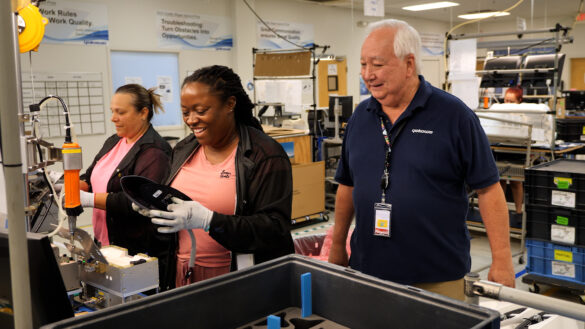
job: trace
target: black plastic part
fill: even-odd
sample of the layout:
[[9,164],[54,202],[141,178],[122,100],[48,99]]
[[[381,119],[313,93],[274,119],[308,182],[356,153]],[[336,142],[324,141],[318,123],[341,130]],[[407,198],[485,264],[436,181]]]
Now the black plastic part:
[[39,112],[40,110],[40,105],[38,104],[30,104],[29,107],[29,111],[32,112]]
[[141,207],[149,209],[154,209],[166,211],[168,205],[173,203],[171,199],[174,197],[187,201],[191,200],[190,198],[181,192],[169,186],[156,183],[145,177],[133,175],[121,177],[121,185],[124,192],[129,199]]
[[82,206],[80,204],[79,206],[72,208],[66,208],[65,211],[68,216],[79,216],[84,211]]
[[133,265],[138,265],[144,263],[146,263],[146,260],[144,259],[138,259],[140,260],[132,261],[129,263]]
[[[312,276],[312,308],[314,314],[344,326],[355,329],[366,328],[430,328],[436,329],[483,328],[500,328],[500,315],[496,311],[473,305],[414,288],[382,280],[337,266],[297,255],[289,255],[248,268],[127,303],[49,325],[43,328],[82,328],[92,329],[136,327],[147,328],[183,328],[187,326],[201,328],[236,328],[291,307],[301,307],[300,276],[309,271]],[[184,322],[189,319],[197,322]]]

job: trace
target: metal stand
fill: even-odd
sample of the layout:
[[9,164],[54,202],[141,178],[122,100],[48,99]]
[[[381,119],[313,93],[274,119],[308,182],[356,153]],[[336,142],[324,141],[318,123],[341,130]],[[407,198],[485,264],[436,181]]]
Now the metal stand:
[[[555,46],[554,68],[523,69],[509,70],[504,69],[484,71],[475,71],[479,74],[490,73],[515,73],[536,72],[554,71],[554,77],[552,83],[553,92],[552,99],[553,110],[556,112],[557,97],[558,92],[559,69],[558,54],[560,51],[562,44],[573,43],[573,38],[567,35],[570,28],[564,27],[557,23],[554,27],[534,30],[519,31],[488,33],[465,34],[449,35],[446,38],[455,40],[475,38],[498,37],[508,35],[516,35],[518,39],[512,40],[485,41],[477,43],[477,48],[500,49],[508,49],[509,54],[510,47],[514,46],[528,48],[546,45],[551,45]],[[520,39],[526,34],[539,34],[542,33],[552,33],[555,37],[540,39]],[[554,138],[550,145],[552,161],[554,159]],[[556,124],[553,123],[553,137],[555,134]],[[445,81],[447,81],[449,72],[445,71]]]
[[[315,137],[314,133],[317,129],[317,93],[316,68],[319,61],[315,53],[318,48],[322,48],[324,52],[330,46],[320,46],[314,45],[308,48],[290,49],[281,50],[263,49],[252,48],[253,56],[253,69],[255,72],[256,64],[256,54],[283,54],[302,51],[309,51],[311,54],[311,75],[285,76],[258,76],[254,73],[253,78],[254,84],[259,80],[285,80],[310,79],[312,82],[312,103],[310,106],[315,119],[313,123],[313,137]],[[315,143],[317,138],[313,138],[313,155],[313,162],[317,159]],[[256,87],[253,88],[253,100],[256,105],[257,102]],[[257,116],[257,113],[253,114]]]
[[0,12],[3,16],[0,20],[0,34],[5,35],[7,40],[4,50],[0,52],[0,73],[3,78],[0,83],[1,87],[0,108],[1,141],[3,158],[2,157],[5,182],[5,190],[9,231],[9,248],[12,291],[12,301],[14,312],[14,322],[15,328],[32,328],[32,312],[30,286],[28,247],[27,245],[26,228],[29,225],[22,222],[26,220],[25,211],[25,202],[28,198],[25,171],[22,164],[21,149],[21,136],[24,136],[24,124],[20,120],[22,116],[22,94],[20,76],[20,58],[17,28],[16,1],[0,1]]

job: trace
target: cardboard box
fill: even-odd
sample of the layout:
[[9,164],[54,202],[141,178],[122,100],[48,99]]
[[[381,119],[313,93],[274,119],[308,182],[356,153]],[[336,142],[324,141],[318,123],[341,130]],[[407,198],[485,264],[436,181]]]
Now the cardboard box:
[[324,161],[315,162],[300,164],[296,164],[292,166],[293,189],[292,212],[291,218],[296,218],[318,213],[324,211],[325,207],[325,172]]
[[565,118],[566,114],[565,98],[563,97],[558,97],[556,106],[554,106],[552,97],[549,101],[549,106],[551,110],[555,111],[556,115],[556,118]]

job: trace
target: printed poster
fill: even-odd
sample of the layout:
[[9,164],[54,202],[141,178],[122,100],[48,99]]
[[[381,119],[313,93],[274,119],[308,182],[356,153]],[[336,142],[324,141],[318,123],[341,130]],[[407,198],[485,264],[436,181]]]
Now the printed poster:
[[49,0],[39,3],[39,10],[42,15],[47,18],[49,22],[45,27],[45,33],[42,42],[50,43],[81,44],[108,44],[109,39],[107,5],[101,4],[74,1],[54,0]]
[[261,49],[292,49],[301,47],[311,47],[314,43],[314,29],[312,24],[301,24],[299,23],[267,21],[267,25],[286,40],[280,38],[266,26],[259,21],[257,25],[257,37],[258,47]]
[[156,20],[157,30],[160,48],[189,49],[230,50],[233,46],[232,28],[230,20],[225,17],[194,14],[190,13],[163,11],[157,11]]

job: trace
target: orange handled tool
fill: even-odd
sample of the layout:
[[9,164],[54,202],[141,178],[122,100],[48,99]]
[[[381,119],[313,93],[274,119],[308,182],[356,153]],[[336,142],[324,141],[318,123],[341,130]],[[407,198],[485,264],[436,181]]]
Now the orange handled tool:
[[62,147],[64,174],[65,207],[65,210],[68,216],[77,216],[83,212],[80,200],[80,178],[79,174],[82,167],[82,157],[81,148],[77,143],[67,142]]

